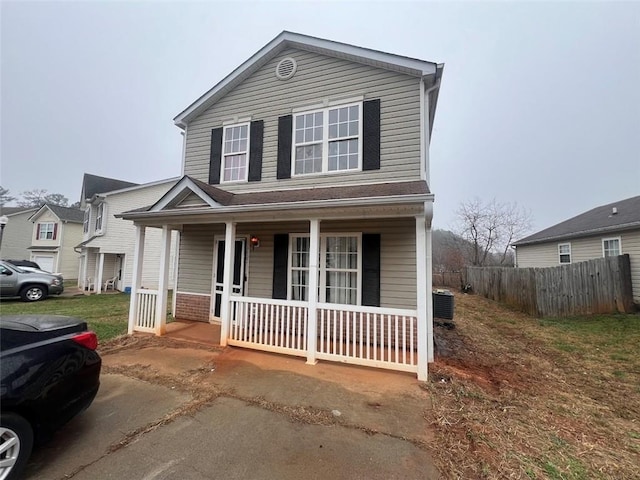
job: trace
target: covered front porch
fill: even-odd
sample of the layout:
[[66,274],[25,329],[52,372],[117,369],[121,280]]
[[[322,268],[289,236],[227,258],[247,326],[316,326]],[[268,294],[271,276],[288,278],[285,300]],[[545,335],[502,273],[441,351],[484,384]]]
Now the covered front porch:
[[[416,373],[420,380],[427,380],[427,363],[433,360],[433,343],[431,293],[431,201],[424,201],[425,195],[406,196],[356,202],[298,202],[285,209],[283,205],[242,205],[232,208],[213,202],[199,206],[191,193],[160,200],[147,211],[125,214],[136,226],[129,332],[140,331],[162,335],[167,332],[166,315],[168,303],[170,238],[173,230],[180,231],[177,285],[171,310],[176,319],[198,320],[220,325],[220,346],[229,345],[303,357],[313,366],[319,359]],[[157,289],[142,288],[145,235],[149,227],[162,229]]]

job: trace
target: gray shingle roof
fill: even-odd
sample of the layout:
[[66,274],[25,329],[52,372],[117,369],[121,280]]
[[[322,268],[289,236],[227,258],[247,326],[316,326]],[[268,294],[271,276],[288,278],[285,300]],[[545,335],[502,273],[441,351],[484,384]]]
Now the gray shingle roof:
[[192,178],[192,180],[216,201],[224,206],[235,205],[257,205],[275,203],[293,203],[318,200],[348,199],[400,195],[424,194],[429,192],[425,181],[399,182],[351,186],[321,187],[262,192],[234,194]]
[[640,195],[601,206],[595,208],[522,239],[512,244],[518,246],[555,240],[586,236],[588,235],[636,228],[640,228]]
[[125,188],[139,185],[139,184],[95,175],[84,173],[82,193],[85,199],[89,199],[96,194],[109,192]]
[[84,219],[84,214],[83,210],[77,208],[63,207],[55,205],[49,204],[45,205],[50,209],[63,221],[74,223],[83,223]]

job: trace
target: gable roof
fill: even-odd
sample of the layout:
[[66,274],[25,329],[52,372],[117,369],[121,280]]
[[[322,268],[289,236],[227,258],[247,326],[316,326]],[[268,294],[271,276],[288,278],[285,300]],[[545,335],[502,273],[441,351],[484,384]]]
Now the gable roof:
[[601,206],[595,208],[515,242],[513,245],[518,246],[545,242],[549,241],[579,237],[595,234],[619,231],[636,228],[640,228],[640,195]]
[[18,214],[36,210],[38,207],[18,207],[0,206],[0,214],[8,216],[10,216]]
[[81,200],[91,199],[96,194],[108,192],[138,185],[137,183],[136,183],[105,177],[85,173],[83,179],[83,183],[81,195]]
[[[184,129],[188,123],[199,115],[281,52],[287,48],[294,48],[339,58],[380,68],[395,71],[422,78],[433,75],[433,85],[437,82],[445,65],[361,47],[291,32],[283,31],[276,37],[217,84],[185,109],[174,118],[174,123]],[[435,104],[431,110],[435,111]]]
[[84,219],[84,214],[83,210],[77,208],[65,207],[60,206],[51,204],[43,204],[28,220],[34,220],[41,215],[44,210],[47,209],[54,213],[60,220],[60,221],[72,223],[83,223]]

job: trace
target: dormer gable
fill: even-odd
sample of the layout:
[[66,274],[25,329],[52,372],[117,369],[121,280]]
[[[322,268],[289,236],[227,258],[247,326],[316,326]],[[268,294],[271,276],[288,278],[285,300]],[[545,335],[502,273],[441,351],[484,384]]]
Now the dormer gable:
[[165,195],[146,211],[157,212],[165,210],[193,208],[216,208],[228,204],[233,195],[230,193],[209,185],[184,175]]

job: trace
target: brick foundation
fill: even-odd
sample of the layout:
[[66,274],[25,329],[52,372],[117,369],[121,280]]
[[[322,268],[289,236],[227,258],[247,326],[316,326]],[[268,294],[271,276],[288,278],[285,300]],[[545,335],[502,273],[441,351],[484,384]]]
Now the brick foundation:
[[196,321],[209,322],[210,301],[210,297],[201,295],[193,295],[182,293],[178,293],[176,299],[176,319],[180,319]]

